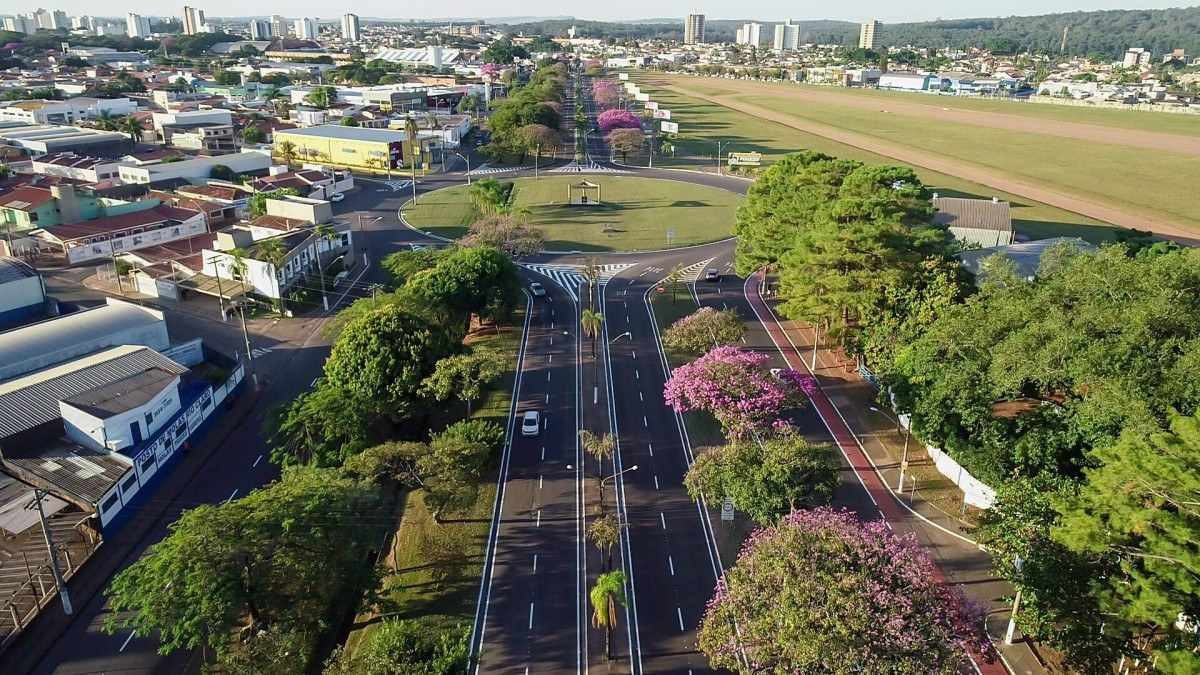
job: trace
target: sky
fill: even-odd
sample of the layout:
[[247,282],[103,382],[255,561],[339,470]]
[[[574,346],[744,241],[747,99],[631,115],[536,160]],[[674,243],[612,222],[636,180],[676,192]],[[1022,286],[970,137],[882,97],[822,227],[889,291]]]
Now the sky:
[[[590,4],[568,5],[559,0],[523,0],[518,3],[499,5],[492,0],[409,0],[403,4],[378,0],[346,0],[333,4],[325,0],[261,0],[249,4],[241,0],[195,0],[195,6],[211,16],[246,16],[248,10],[264,14],[277,13],[290,17],[304,15],[332,19],[347,11],[364,16],[402,19],[417,18],[523,16],[573,16],[586,19],[613,20],[681,16],[693,12],[703,13],[712,18],[740,18],[773,21],[787,19],[836,19],[857,22],[872,18],[887,22],[921,21],[939,19],[1043,14],[1081,10],[1161,8],[1184,5],[1178,0],[1139,0],[1135,3],[1106,0],[1011,0],[1001,3],[978,0],[926,0],[920,4],[898,3],[893,0],[860,0],[852,6],[805,7],[783,0],[745,0],[735,3],[712,0],[663,0],[650,6],[642,0],[608,0],[600,6]],[[103,4],[103,12],[94,0],[47,0],[41,3],[6,0],[0,14],[32,11],[39,7],[64,10],[71,15],[96,13],[105,16],[132,11],[155,16],[162,15],[171,5],[156,0],[127,0]],[[171,10],[176,16],[181,12],[182,2]]]

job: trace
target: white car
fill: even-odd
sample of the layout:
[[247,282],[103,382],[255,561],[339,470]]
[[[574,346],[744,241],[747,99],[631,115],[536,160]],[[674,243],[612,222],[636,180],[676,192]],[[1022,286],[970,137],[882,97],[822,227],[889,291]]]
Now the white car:
[[720,282],[720,273],[717,268],[708,268],[705,273],[705,281],[710,282]]
[[526,411],[523,416],[521,428],[521,435],[525,437],[535,437],[539,435],[541,423],[540,419],[540,415],[538,411]]
[[339,202],[344,201],[345,197],[344,193],[334,193],[329,197],[329,201],[334,202]]
[[542,284],[538,282],[532,282],[529,286],[530,291],[534,297],[543,297],[546,295],[546,291]]

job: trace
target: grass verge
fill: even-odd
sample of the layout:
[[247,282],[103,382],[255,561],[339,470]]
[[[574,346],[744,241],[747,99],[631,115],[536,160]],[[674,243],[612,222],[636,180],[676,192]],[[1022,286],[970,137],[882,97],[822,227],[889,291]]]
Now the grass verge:
[[[587,176],[585,180],[600,186],[600,204],[595,206],[569,206],[567,199],[568,185],[580,182],[581,176],[554,176],[515,179],[517,190],[515,216],[544,232],[547,248],[557,250],[617,251],[646,250],[711,242],[729,236],[741,196],[719,189],[677,181],[615,176]],[[409,224],[439,236],[454,238],[462,236],[476,216],[466,185],[434,191],[421,197],[420,204],[406,210],[404,216]]]
[[[473,618],[496,490],[497,472],[493,471],[478,484],[474,504],[461,512],[446,515],[439,523],[425,504],[422,490],[409,491],[400,496],[399,523],[391,538],[391,548],[384,561],[385,567],[378,606],[360,614],[346,644],[351,652],[371,633],[383,618],[420,619],[432,627],[469,629]],[[503,377],[475,406],[470,417],[504,425],[507,421],[516,374],[516,358],[521,338],[524,312],[521,308],[509,325],[493,331],[486,329],[468,336],[467,343],[472,346],[484,346],[510,355],[510,367]],[[433,422],[437,429],[465,416],[465,409],[457,409]]]

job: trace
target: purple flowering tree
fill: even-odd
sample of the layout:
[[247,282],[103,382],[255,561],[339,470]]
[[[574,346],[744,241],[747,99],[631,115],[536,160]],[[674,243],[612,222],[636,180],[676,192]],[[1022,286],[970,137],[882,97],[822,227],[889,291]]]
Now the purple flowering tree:
[[618,105],[620,96],[619,89],[615,83],[610,80],[594,80],[592,88],[592,94],[593,100],[597,106],[605,110],[614,108]]
[[741,350],[732,346],[716,347],[688,364],[676,368],[664,386],[664,400],[676,411],[702,410],[714,416],[720,423],[727,437],[734,439],[743,438],[753,430],[766,428],[779,422],[783,409],[795,402],[795,389],[786,381],[772,377],[766,366],[767,357],[763,354]]
[[597,121],[601,131],[606,134],[614,129],[621,128],[626,128],[641,129],[641,124],[638,118],[632,112],[625,110],[611,109],[603,112],[598,116]]
[[718,582],[698,633],[698,643],[713,667],[744,672],[743,657],[752,672],[832,672],[952,674],[962,672],[971,651],[986,653],[990,648],[983,627],[983,610],[942,583],[930,558],[911,535],[899,538],[881,521],[861,522],[850,512],[821,508],[809,511],[793,511],[774,526],[757,530],[745,543],[737,561]]

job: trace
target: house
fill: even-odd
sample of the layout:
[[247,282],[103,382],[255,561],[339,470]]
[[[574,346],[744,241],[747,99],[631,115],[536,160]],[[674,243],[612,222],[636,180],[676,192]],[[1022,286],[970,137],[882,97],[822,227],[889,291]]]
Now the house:
[[1076,237],[1056,237],[1047,239],[963,251],[956,255],[963,266],[977,276],[986,276],[986,261],[995,256],[1007,258],[1012,264],[1017,275],[1021,278],[1028,280],[1035,278],[1040,267],[1043,256],[1049,251],[1060,247],[1064,247],[1083,252],[1096,250],[1096,246]]
[[24,232],[38,227],[42,228],[143,210],[156,206],[158,202],[136,201],[131,202],[102,196],[92,186],[76,183],[69,179],[52,178],[48,180],[37,176],[37,184],[26,183],[0,195],[0,227],[10,232]]
[[173,146],[211,153],[223,153],[236,151],[236,145],[232,115],[229,110],[197,110],[179,112],[153,113],[152,117],[154,129],[159,139],[164,145]]
[[74,179],[94,184],[118,178],[118,165],[117,161],[79,155],[71,152],[44,155],[32,160],[31,165],[34,173],[44,175],[51,175]]
[[336,192],[344,192],[354,188],[353,175],[345,171],[325,171],[310,169],[292,172],[277,170],[284,167],[272,167],[270,175],[251,181],[250,186],[255,192],[269,192],[284,188],[294,188],[300,196],[320,199],[324,199]]
[[932,201],[935,211],[933,222],[937,225],[946,227],[955,240],[967,245],[986,247],[1004,246],[1014,243],[1015,235],[1012,225],[1009,203],[994,198],[990,200],[939,197],[935,194]]
[[205,216],[202,212],[159,204],[154,200],[149,200],[154,206],[144,210],[85,221],[40,228],[31,232],[31,236],[38,239],[41,252],[61,257],[69,264],[105,259],[124,252],[201,234],[207,231]]

